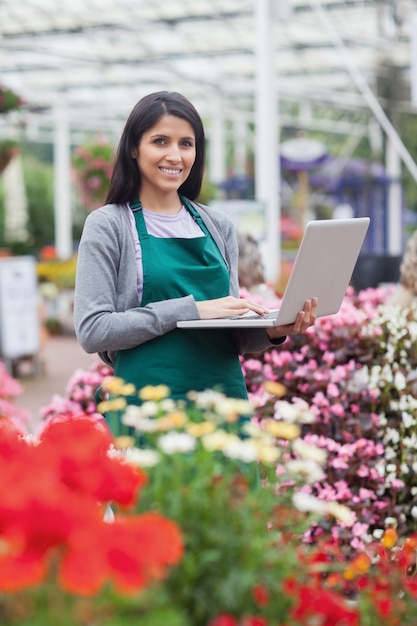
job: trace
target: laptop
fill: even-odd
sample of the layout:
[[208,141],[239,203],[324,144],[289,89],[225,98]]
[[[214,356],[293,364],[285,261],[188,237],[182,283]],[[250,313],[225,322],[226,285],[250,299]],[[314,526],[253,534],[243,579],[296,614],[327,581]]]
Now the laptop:
[[251,311],[244,315],[223,318],[190,320],[177,322],[177,327],[186,329],[207,328],[264,328],[294,323],[298,312],[302,310],[307,299],[318,298],[317,317],[332,315],[339,311],[349,284],[370,223],[370,217],[317,220],[308,222],[279,308],[263,316],[259,316]]

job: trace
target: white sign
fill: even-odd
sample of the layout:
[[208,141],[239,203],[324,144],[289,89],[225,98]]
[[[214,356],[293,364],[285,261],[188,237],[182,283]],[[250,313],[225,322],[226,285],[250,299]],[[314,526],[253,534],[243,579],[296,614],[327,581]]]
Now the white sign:
[[0,356],[10,359],[37,354],[39,349],[40,341],[39,307],[36,272],[36,263],[34,257],[8,257],[0,259]]

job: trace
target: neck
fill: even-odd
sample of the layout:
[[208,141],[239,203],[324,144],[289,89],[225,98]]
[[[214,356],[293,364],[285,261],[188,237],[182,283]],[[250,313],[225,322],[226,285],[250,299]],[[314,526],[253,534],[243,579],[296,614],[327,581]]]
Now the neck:
[[163,214],[170,215],[176,214],[181,210],[182,204],[181,199],[176,191],[169,194],[160,195],[147,192],[140,192],[140,200],[143,207],[150,211]]

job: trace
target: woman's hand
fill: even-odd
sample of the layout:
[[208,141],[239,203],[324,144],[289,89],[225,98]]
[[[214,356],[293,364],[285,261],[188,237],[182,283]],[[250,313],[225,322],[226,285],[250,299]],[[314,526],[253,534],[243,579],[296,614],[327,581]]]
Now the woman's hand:
[[266,331],[270,339],[278,339],[285,336],[305,333],[308,328],[314,324],[316,320],[317,298],[313,298],[312,300],[306,300],[303,310],[298,313],[294,324],[290,324],[282,326],[267,328]]
[[231,296],[227,296],[222,298],[196,302],[196,304],[200,319],[211,319],[242,315],[250,311],[251,311],[262,316],[269,312],[266,308],[259,304],[247,299],[242,299]]

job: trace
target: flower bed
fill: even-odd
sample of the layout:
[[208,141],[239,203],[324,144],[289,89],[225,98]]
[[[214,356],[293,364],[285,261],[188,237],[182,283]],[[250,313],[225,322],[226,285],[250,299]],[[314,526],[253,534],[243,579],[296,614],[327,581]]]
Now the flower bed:
[[[411,537],[401,545],[393,528],[385,531],[380,542],[374,542],[350,560],[330,541],[319,538],[313,546],[300,542],[300,537],[313,520],[338,519],[350,526],[350,510],[334,502],[325,503],[301,493],[306,470],[318,472],[325,458],[315,446],[300,445],[299,430],[311,414],[302,407],[289,423],[284,414],[263,421],[262,428],[240,418],[248,412],[248,405],[211,392],[190,395],[188,404],[166,400],[166,388],[145,388],[139,392],[144,404],[124,411],[124,397],[136,391],[113,378],[108,388],[118,398],[100,409],[119,408],[131,433],[114,440],[98,413],[58,414],[48,419],[38,436],[25,436],[6,418],[0,420],[0,469],[2,477],[2,497],[0,501],[0,612],[4,626],[69,626],[142,624],[172,626],[304,626],[308,624],[355,626],[362,624],[412,624],[417,617],[417,583],[414,576],[417,539]],[[282,462],[291,450],[298,456],[298,464],[285,463],[286,471],[275,476],[275,462]],[[256,466],[263,484],[254,484]]]
[[[59,624],[142,624],[172,626],[318,626],[411,625],[417,621],[417,603],[415,515],[416,484],[414,458],[417,409],[416,405],[417,311],[386,308],[386,290],[369,290],[357,294],[349,290],[339,316],[320,320],[312,331],[264,354],[249,355],[242,360],[253,409],[253,420],[242,422],[239,414],[248,414],[248,405],[211,392],[191,396],[188,406],[168,401],[164,387],[139,390],[145,404],[125,410],[125,396],[138,391],[111,377],[112,370],[99,363],[88,372],[78,370],[69,381],[66,398],[55,397],[42,411],[43,429],[35,435],[43,441],[63,428],[53,441],[53,452],[43,443],[24,441],[24,455],[13,471],[9,453],[1,475],[22,477],[20,502],[28,520],[39,519],[29,511],[36,499],[26,502],[27,493],[36,493],[33,481],[42,489],[43,471],[32,471],[30,481],[20,463],[71,468],[70,482],[65,477],[65,488],[80,489],[76,479],[94,484],[104,474],[93,447],[83,446],[83,437],[73,429],[77,421],[101,432],[104,426],[94,400],[94,389],[101,383],[109,384],[127,429],[121,439],[104,439],[117,463],[139,466],[146,477],[130,515],[158,514],[179,528],[185,552],[179,562],[168,567],[165,580],[136,587],[134,595],[116,585],[112,574],[106,585],[87,598],[81,587],[66,588],[46,565],[68,550],[67,540],[46,548],[42,558],[44,576],[0,593],[0,612],[7,616],[6,624],[54,626],[50,598],[67,607],[68,619]],[[1,565],[10,555],[11,508],[0,504]],[[111,499],[116,517],[124,512],[113,495],[95,495],[101,514]],[[89,559],[97,558],[95,541],[81,544]],[[147,541],[137,544],[141,553],[152,554]],[[100,411],[115,410],[115,404],[101,404]],[[25,546],[20,534],[13,546]],[[26,614],[16,613],[16,606],[25,607]],[[83,580],[83,564],[75,559]],[[0,464],[5,453],[0,439]],[[72,570],[73,582],[77,586],[77,571]],[[78,534],[70,546],[82,540]],[[257,462],[260,474],[252,473]],[[136,546],[128,552],[134,558]]]
[[[292,407],[306,407],[314,414],[314,423],[303,425],[302,438],[307,443],[313,444],[326,452],[327,460],[323,475],[316,481],[305,484],[304,493],[315,495],[323,501],[337,501],[349,507],[356,515],[353,528],[347,529],[340,524],[324,527],[314,524],[304,538],[315,542],[322,533],[331,533],[347,554],[363,548],[374,537],[380,537],[392,519],[399,534],[404,535],[416,530],[417,502],[417,468],[414,454],[417,432],[417,310],[387,308],[384,303],[389,292],[384,289],[368,289],[358,294],[349,289],[340,313],[334,317],[320,319],[307,335],[292,338],[284,345],[261,354],[247,355],[242,361],[251,400],[256,408],[256,421],[260,424],[285,406],[290,420]],[[108,375],[109,369],[98,366],[97,372],[76,372],[68,387],[68,401],[76,407],[82,397],[84,407],[94,408],[93,385],[99,384],[102,376]],[[264,386],[265,381],[282,383],[278,390]],[[54,414],[54,404],[44,409],[44,415]],[[65,406],[65,399],[55,399],[59,407]],[[95,378],[92,385],[85,384],[89,377]],[[280,302],[267,302],[273,307]]]
[[[250,394],[257,405],[260,420],[278,410],[283,399],[295,404],[305,403],[315,414],[315,422],[303,428],[303,440],[327,451],[328,459],[324,476],[317,482],[305,487],[306,493],[313,493],[323,500],[343,502],[356,513],[356,521],[349,533],[341,527],[332,527],[331,532],[346,548],[360,549],[375,535],[380,536],[385,528],[387,518],[393,518],[400,534],[416,530],[417,478],[415,460],[415,446],[417,430],[416,372],[417,366],[417,311],[384,306],[387,291],[370,289],[356,294],[350,290],[339,316],[319,320],[314,329],[305,336],[292,339],[288,351],[283,347],[244,360],[243,364]],[[286,386],[282,399],[270,398],[265,392],[262,384],[263,380],[280,381]],[[310,534],[312,540],[328,528],[313,527]]]

